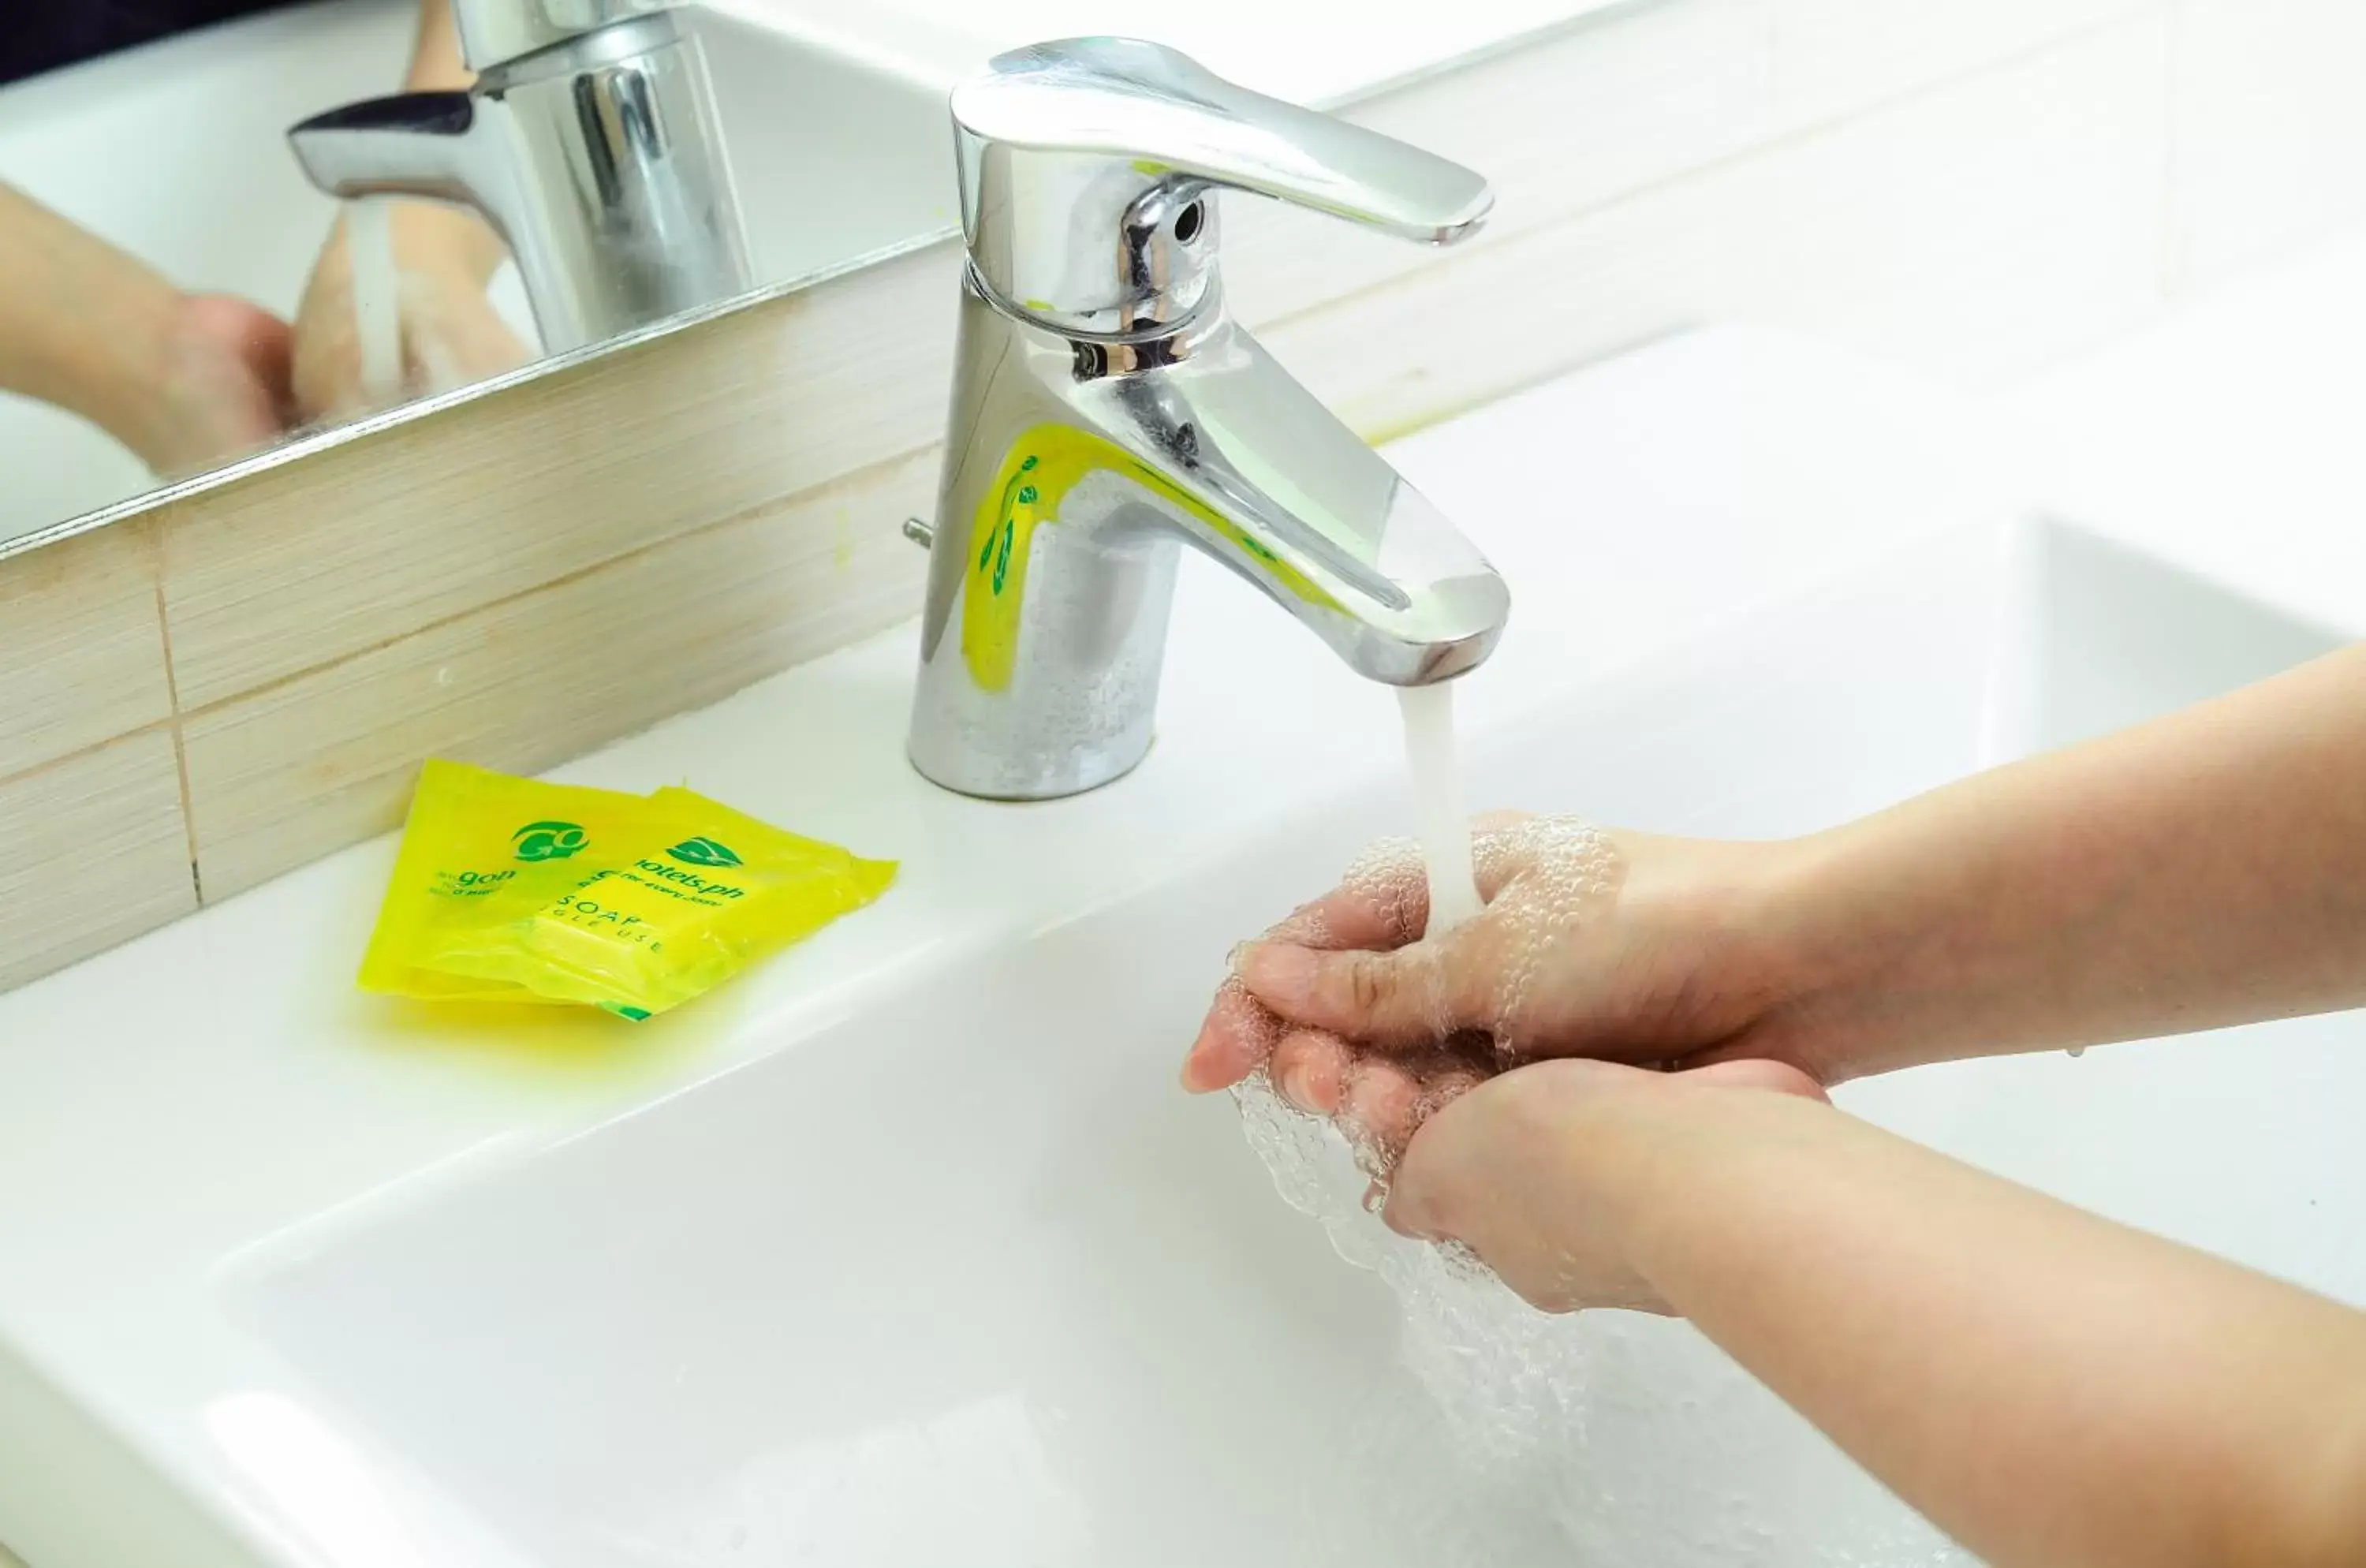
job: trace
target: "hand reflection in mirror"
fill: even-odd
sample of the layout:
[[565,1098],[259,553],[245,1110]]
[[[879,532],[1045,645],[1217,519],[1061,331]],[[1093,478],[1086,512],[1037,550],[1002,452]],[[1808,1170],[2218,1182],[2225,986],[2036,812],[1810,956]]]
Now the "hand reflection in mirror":
[[227,296],[185,293],[141,262],[4,185],[0,185],[0,388],[66,408],[107,430],[162,477],[191,472],[276,440],[294,414],[290,380],[292,333],[287,324],[252,302]]
[[[164,479],[197,472],[269,445],[300,424],[366,412],[373,402],[362,386],[350,256],[342,219],[332,229],[292,325],[258,304],[231,296],[184,291],[150,265],[6,185],[0,184],[0,387],[68,410],[101,426]],[[400,295],[403,377],[397,399],[467,383],[524,362],[529,352],[497,315],[485,288],[506,254],[499,237],[475,214],[427,202],[399,204],[389,222]],[[413,89],[464,88],[473,80],[461,62],[447,0],[422,0],[419,35],[406,85]]]
[[354,287],[355,267],[346,220],[338,220],[307,285],[295,323],[292,389],[297,416],[306,423],[349,418],[384,403],[468,384],[513,367],[530,354],[498,313],[486,290],[507,253],[486,222],[471,213],[429,201],[395,201],[389,223],[398,289],[402,383],[394,389],[366,386]]

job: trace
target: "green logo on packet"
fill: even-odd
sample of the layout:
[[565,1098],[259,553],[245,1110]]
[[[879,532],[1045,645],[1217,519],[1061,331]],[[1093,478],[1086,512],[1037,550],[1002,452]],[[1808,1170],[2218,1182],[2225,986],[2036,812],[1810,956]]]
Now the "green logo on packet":
[[665,852],[672,858],[688,864],[708,868],[737,867],[743,863],[739,856],[727,846],[710,838],[702,836],[691,838]]
[[526,863],[569,858],[586,847],[589,839],[585,829],[577,824],[561,821],[537,821],[524,826],[513,834],[516,859]]

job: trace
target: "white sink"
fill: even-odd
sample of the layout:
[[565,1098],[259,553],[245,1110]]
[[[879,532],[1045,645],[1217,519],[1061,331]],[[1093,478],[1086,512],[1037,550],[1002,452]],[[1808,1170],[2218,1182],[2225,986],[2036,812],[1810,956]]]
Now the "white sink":
[[[417,14],[416,0],[321,0],[203,29],[0,90],[0,176],[145,261],[184,288],[235,293],[292,316],[335,207],[307,184],[283,141],[287,127],[323,108],[399,88]],[[753,22],[694,7],[689,15],[705,47],[760,282],[807,276],[958,222],[942,85]],[[0,542],[135,495],[155,484],[142,465],[102,432],[47,404],[0,392]],[[525,342],[534,342],[531,317],[513,266],[493,280],[493,300]]]
[[[1361,843],[1406,821],[1397,783],[1374,773],[1284,820],[1260,819],[1245,777],[1232,849],[1177,877],[990,954],[949,957],[919,982],[724,1076],[528,1156],[477,1164],[321,1218],[238,1259],[229,1279],[250,1386],[215,1401],[206,1423],[253,1520],[295,1559],[393,1568],[473,1553],[587,1568],[718,1563],[1161,1565],[1597,1562],[1639,1565],[1931,1562],[1940,1550],[1922,1526],[1680,1325],[1596,1314],[1570,1330],[1592,1363],[1587,1441],[1566,1460],[1568,1520],[1472,1537],[1421,1456],[1421,1393],[1393,1364],[1394,1301],[1278,1201],[1223,1100],[1187,1100],[1173,1077],[1228,946],[1325,882]],[[1572,677],[1469,738],[1472,795],[1663,831],[1787,835],[1849,817],[2017,753],[2088,736],[2245,682],[2321,651],[2333,639],[2064,525],[1977,526],[1901,547],[1848,579],[1605,685]],[[2343,1018],[2151,1046],[1938,1069],[1852,1089],[1855,1110],[2073,1199],[2366,1301],[2366,1259],[2320,1240],[2366,1222],[2336,1095],[2294,1108],[2289,1089],[2357,1062],[2356,1021]],[[1474,1550],[1470,1540],[1557,1540],[1575,1544]]]

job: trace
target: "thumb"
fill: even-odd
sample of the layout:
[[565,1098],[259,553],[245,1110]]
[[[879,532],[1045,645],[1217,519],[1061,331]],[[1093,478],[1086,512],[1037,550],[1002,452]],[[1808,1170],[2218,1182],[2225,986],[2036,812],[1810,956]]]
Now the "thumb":
[[1428,1046],[1459,1031],[1493,1026],[1493,965],[1483,944],[1456,941],[1442,943],[1422,942],[1391,952],[1321,951],[1282,942],[1258,942],[1245,950],[1238,964],[1238,976],[1255,997],[1284,1020],[1368,1044],[1400,1047]]
[[1491,1112],[1505,1091],[1499,1077],[1457,1097],[1421,1123],[1398,1161],[1381,1214],[1382,1222],[1403,1236],[1433,1241],[1454,1239],[1474,1244],[1483,1238],[1467,1234],[1470,1222],[1486,1215],[1491,1206],[1473,1191],[1487,1153],[1502,1145],[1490,1132],[1501,1124]]

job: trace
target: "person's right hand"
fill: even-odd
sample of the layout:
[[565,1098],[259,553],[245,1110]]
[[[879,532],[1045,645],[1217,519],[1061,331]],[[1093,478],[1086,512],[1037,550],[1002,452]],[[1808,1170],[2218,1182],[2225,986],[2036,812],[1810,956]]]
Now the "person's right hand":
[[1687,1064],[1709,1055],[1774,1057],[1820,1081],[1824,1068],[1797,1046],[1802,978],[1782,943],[1792,845],[1681,840],[1597,830],[1566,819],[1505,814],[1480,819],[1472,840],[1483,913],[1439,940],[1426,940],[1426,877],[1412,848],[1383,847],[1349,874],[1344,884],[1242,951],[1185,1064],[1184,1085],[1198,1092],[1230,1086],[1262,1066],[1284,1098],[1305,1111],[1337,1117],[1383,1170],[1423,1121],[1456,1096],[1503,1069],[1544,1058],[1585,1055],[1652,1066]]
[[[530,357],[528,349],[503,321],[487,296],[487,283],[505,253],[499,240],[480,220],[463,210],[422,202],[405,202],[390,215],[400,299],[401,382],[393,401],[460,386],[513,368]],[[299,413],[307,423],[355,417],[389,400],[365,387],[354,290],[354,268],[346,224],[341,220],[332,232],[309,281],[295,324],[293,386]]]
[[1823,1102],[1821,1087],[1793,1066],[1764,1059],[1736,1060],[1675,1073],[1657,1073],[1607,1062],[1565,1059],[1515,1067],[1459,1096],[1420,1127],[1394,1172],[1382,1217],[1400,1234],[1465,1245],[1530,1304],[1553,1313],[1606,1306],[1671,1314],[1675,1309],[1640,1265],[1638,1242],[1664,1228],[1667,1189],[1653,1178],[1666,1160],[1707,1139],[1729,1145],[1739,1126],[1758,1127],[1718,1115],[1734,1108],[1723,1096],[1739,1090]]

